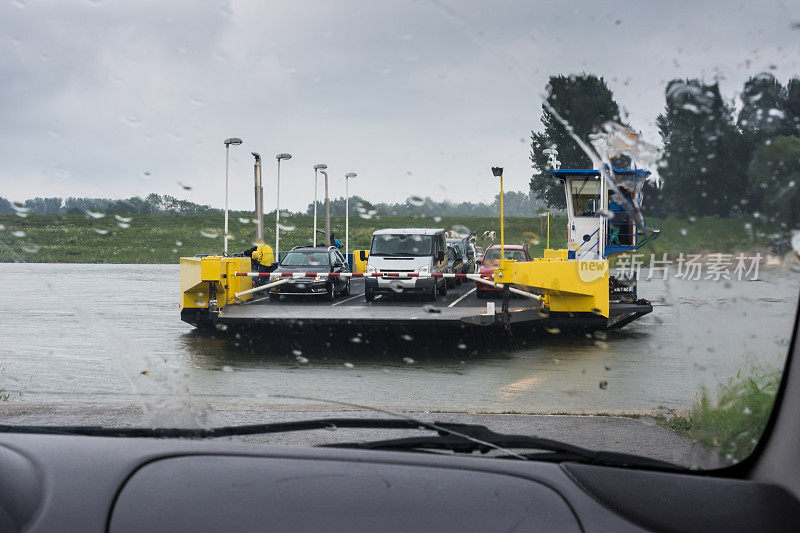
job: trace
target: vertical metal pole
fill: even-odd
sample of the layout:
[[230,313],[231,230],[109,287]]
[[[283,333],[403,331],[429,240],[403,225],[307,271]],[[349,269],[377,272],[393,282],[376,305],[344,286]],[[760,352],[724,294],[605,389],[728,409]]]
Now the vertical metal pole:
[[346,177],[346,233],[345,254],[345,258],[347,258],[347,254],[349,249],[349,178]]
[[331,233],[330,222],[330,210],[329,197],[328,178],[328,174],[325,170],[321,170],[321,171],[325,178],[324,183],[324,188],[325,192],[324,197],[325,222],[325,226],[324,235],[325,241],[324,246],[326,247],[330,246],[330,237]]
[[313,219],[313,246],[316,247],[317,245],[317,192],[318,172],[315,168],[315,175],[314,196]]
[[224,233],[223,237],[224,243],[224,256],[228,256],[228,216],[229,218],[228,209],[228,175],[229,153],[229,144],[226,144],[226,161],[225,184],[225,201],[224,224]]
[[279,256],[279,206],[280,184],[280,159],[278,159],[277,164],[277,184],[276,205],[276,209],[275,242],[275,257],[276,261],[280,261]]
[[252,154],[255,158],[254,170],[255,188],[255,204],[256,226],[256,243],[263,243],[264,226],[263,215],[263,191],[261,171],[261,159],[258,153],[252,152]]
[[501,229],[500,227],[501,235],[501,261],[505,260],[504,247],[504,203],[503,180],[503,176],[501,172],[500,179],[500,219]]
[[548,249],[550,248],[549,244],[550,238],[550,215],[549,210],[548,208],[547,217],[547,243],[546,248]]

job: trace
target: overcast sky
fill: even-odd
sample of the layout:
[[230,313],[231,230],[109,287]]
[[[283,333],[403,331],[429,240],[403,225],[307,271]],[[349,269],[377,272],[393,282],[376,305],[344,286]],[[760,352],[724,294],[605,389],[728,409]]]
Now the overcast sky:
[[800,10],[797,3],[724,0],[709,2],[521,2],[445,0],[421,1],[316,1],[262,2],[170,0],[120,2],[3,0],[0,17],[0,196],[20,200],[36,196],[83,196],[119,198],[156,192],[222,207],[224,197],[225,137],[240,136],[245,144],[231,149],[231,207],[252,208],[252,150],[263,155],[266,209],[275,205],[275,153],[290,152],[295,157],[282,165],[281,208],[302,209],[313,199],[313,164],[329,164],[332,196],[344,195],[344,172],[358,172],[350,191],[374,201],[402,201],[412,195],[454,200],[489,201],[498,188],[489,170],[492,165],[505,165],[506,189],[526,190],[531,171],[528,156],[529,131],[540,127],[541,95],[549,75],[589,72],[604,76],[631,124],[657,143],[656,116],[663,109],[665,83],[678,76],[720,80],[724,94],[733,100],[747,77],[767,69],[783,81],[800,73]]

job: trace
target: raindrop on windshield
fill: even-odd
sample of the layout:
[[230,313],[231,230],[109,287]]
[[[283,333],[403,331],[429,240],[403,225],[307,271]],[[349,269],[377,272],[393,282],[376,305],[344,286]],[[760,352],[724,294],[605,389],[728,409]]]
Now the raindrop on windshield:
[[200,232],[203,237],[212,238],[216,238],[219,236],[219,232],[216,230],[209,228],[203,228]]
[[424,205],[425,201],[424,199],[418,196],[412,196],[408,197],[407,202],[413,206],[419,207]]
[[94,232],[101,235],[105,235],[109,233],[109,231],[104,229],[96,228],[94,228]]
[[94,212],[90,210],[86,209],[85,212],[88,216],[94,219],[98,219],[102,218],[106,216],[105,213],[98,212]]
[[290,232],[295,230],[297,228],[294,226],[290,226],[286,225],[278,224],[279,229],[284,231],[288,231]]
[[608,382],[604,380],[599,382],[599,388],[602,390],[606,390],[608,386]]
[[394,280],[390,282],[389,286],[394,292],[398,293],[402,293],[403,291],[403,283],[398,280]]
[[231,366],[227,365],[226,365],[222,367],[222,371],[225,372],[233,372],[233,368]]
[[247,218],[240,217],[239,216],[238,221],[243,224],[247,224],[251,221]]
[[354,365],[352,363],[348,362],[344,362],[343,365],[346,369],[353,369],[354,367]]
[[120,222],[128,223],[131,222],[132,218],[133,217],[123,217],[117,214],[116,216],[115,214],[115,219]]
[[403,334],[402,336],[401,334],[401,339],[405,341],[413,341],[413,336],[412,336],[408,334]]
[[17,231],[12,232],[12,236],[20,238],[25,237],[25,235],[26,235],[24,231],[19,230]]
[[441,313],[441,309],[432,305],[428,304],[424,306],[423,305],[423,310],[428,313],[432,313],[436,314],[437,313]]
[[559,328],[555,327],[546,327],[545,329],[548,333],[553,334],[560,334],[561,332],[561,330]]
[[409,364],[414,364],[415,362],[415,360],[413,358],[409,357],[404,357],[403,360],[404,363]]
[[467,237],[470,233],[470,229],[465,226],[456,224],[451,227],[451,230],[457,234],[461,237]]
[[125,229],[129,228],[130,226],[130,224],[122,222],[118,222],[117,224],[120,228]]
[[357,343],[356,344],[363,342],[362,341],[361,337],[355,336],[357,337],[353,337],[349,340],[353,343]]
[[309,363],[309,360],[305,357],[301,355],[297,355],[296,358],[296,360],[299,364],[304,365]]

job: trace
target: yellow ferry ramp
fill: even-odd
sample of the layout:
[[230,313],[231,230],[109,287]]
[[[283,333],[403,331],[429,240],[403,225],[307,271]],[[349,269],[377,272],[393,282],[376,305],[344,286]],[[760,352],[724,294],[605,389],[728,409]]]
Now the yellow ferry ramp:
[[563,260],[561,253],[554,253],[545,258],[538,258],[528,262],[519,262],[511,260],[502,260],[493,280],[498,283],[530,287],[544,295],[544,302],[551,312],[580,313],[591,313],[609,318],[609,260]]

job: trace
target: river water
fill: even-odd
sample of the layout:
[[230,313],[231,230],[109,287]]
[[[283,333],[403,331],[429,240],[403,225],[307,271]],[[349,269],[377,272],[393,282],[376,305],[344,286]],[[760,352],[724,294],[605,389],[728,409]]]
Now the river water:
[[655,302],[655,312],[601,340],[551,334],[520,347],[472,350],[468,347],[441,354],[428,350],[416,353],[413,340],[392,352],[349,357],[349,346],[321,347],[303,352],[270,348],[268,339],[262,339],[263,349],[245,350],[238,339],[201,333],[179,320],[177,265],[0,264],[3,286],[0,304],[1,387],[10,395],[8,402],[37,406],[104,405],[113,406],[146,404],[150,410],[190,405],[202,409],[302,408],[307,402],[277,396],[298,395],[397,409],[498,412],[632,411],[659,408],[685,408],[704,385],[712,388],[753,364],[780,368],[785,360],[798,302],[799,274],[786,268],[763,269],[758,281],[642,281],[639,295]]

